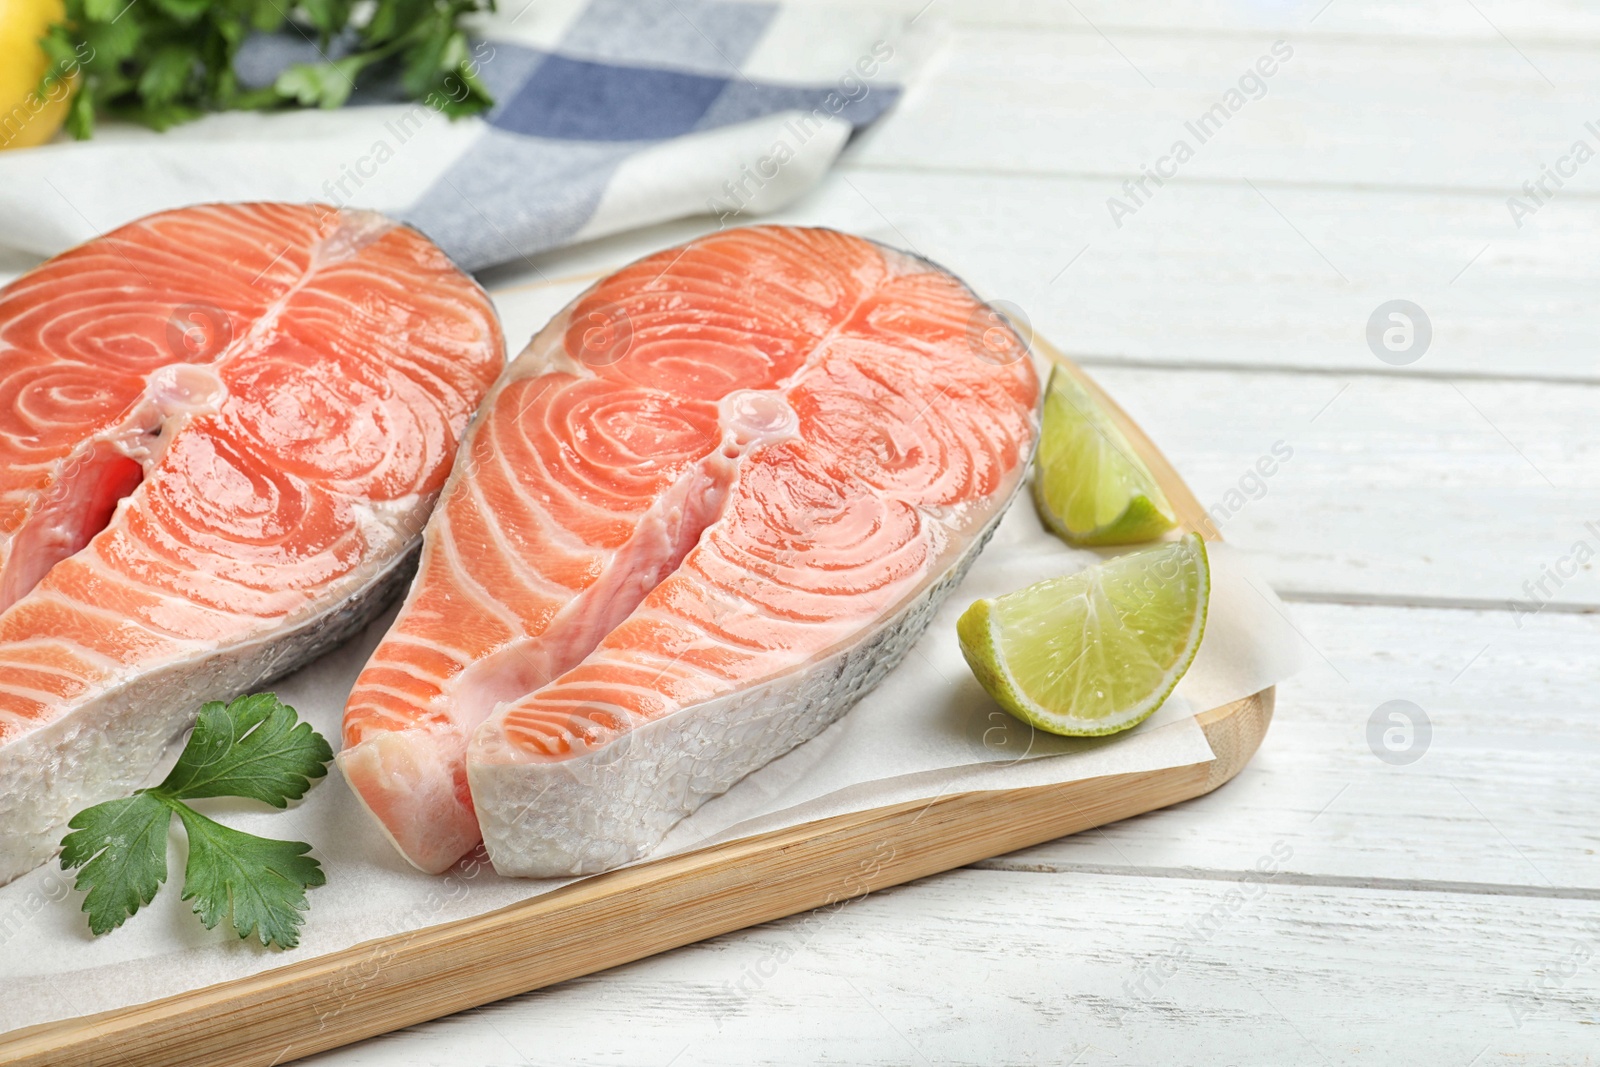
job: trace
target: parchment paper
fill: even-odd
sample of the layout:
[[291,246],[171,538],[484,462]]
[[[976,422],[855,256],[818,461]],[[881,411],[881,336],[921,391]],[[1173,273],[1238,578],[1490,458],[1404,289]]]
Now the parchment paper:
[[[1170,701],[1134,730],[1110,739],[1070,740],[1037,733],[998,709],[973,679],[959,652],[954,622],[970,602],[1094,563],[1097,555],[1070,549],[1045,531],[1025,498],[1012,509],[989,546],[906,660],[852,711],[817,738],[757,772],[680,824],[658,851],[658,856],[839,814],[955,792],[1057,783],[1115,773],[1145,771],[1202,762],[1212,753],[1192,714],[1257,692],[1299,669],[1303,648],[1282,606],[1235,550],[1212,546],[1213,587],[1206,636],[1192,668]],[[299,948],[285,953],[238,939],[224,927],[206,932],[180,899],[183,852],[175,837],[169,852],[169,881],[155,902],[107,937],[91,937],[71,878],[53,862],[0,889],[0,1030],[127,1006],[255,973],[366,941],[497,909],[568,883],[501,878],[476,854],[442,876],[427,876],[409,867],[373,827],[335,770],[302,803],[280,814],[244,802],[206,801],[206,810],[245,832],[312,842],[329,884],[310,892],[311,908]],[[325,736],[337,741],[344,696],[390,620],[385,617],[360,638],[273,687]]]

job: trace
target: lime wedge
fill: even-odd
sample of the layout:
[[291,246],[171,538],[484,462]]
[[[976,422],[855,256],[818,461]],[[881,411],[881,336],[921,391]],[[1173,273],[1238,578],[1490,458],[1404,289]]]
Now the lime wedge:
[[1210,579],[1206,549],[1197,533],[1184,539],[1120,556],[1070,576],[1049,579],[1008,595],[975,601],[957,622],[961,649],[978,680],[996,701],[1022,720],[1050,733],[1072,736],[1106,735],[1127,729],[1146,719],[1170,694],[1192,662],[1205,628]]
[[1081,545],[1115,545],[1153,541],[1177,525],[1171,507],[1145,464],[1099,402],[1059,364],[1053,370],[1046,395],[1033,489],[1038,512],[1049,527],[1068,542]]

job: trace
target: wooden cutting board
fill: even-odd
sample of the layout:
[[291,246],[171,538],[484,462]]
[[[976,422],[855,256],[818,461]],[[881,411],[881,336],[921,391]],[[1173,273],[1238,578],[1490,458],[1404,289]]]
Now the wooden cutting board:
[[[1271,720],[1275,692],[1271,689],[1196,716],[1215,755],[1206,763],[1032,788],[956,794],[826,819],[602,875],[493,912],[290,963],[271,971],[115,1011],[35,1026],[0,1036],[0,1065],[49,1067],[269,1067],[358,1040],[614,966],[720,934],[826,905],[1193,798],[1213,790],[1236,775],[1255,752]],[[1107,406],[1154,473],[1184,526],[1217,538],[1199,502],[1151,441],[1083,372],[1046,344],[1035,345],[1066,366]]]

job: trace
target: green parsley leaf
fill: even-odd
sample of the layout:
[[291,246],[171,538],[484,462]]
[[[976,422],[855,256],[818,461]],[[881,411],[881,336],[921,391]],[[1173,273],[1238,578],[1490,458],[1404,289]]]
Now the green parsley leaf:
[[139,94],[147,104],[154,106],[166,106],[177,100],[196,70],[197,58],[189,48],[182,45],[165,45],[155,51],[139,80],[138,87]]
[[190,842],[182,899],[194,901],[193,909],[208,930],[227,917],[241,940],[257,932],[264,944],[276,944],[285,949],[296,947],[307,904],[306,889],[325,884],[326,877],[317,861],[307,855],[309,844],[267,839],[230,829],[182,805],[176,809]]
[[301,0],[298,10],[318,33],[324,45],[345,26],[350,22],[352,4],[351,0]]
[[121,925],[126,918],[152,901],[167,876],[167,839],[172,811],[162,800],[145,791],[82,810],[68,824],[73,831],[63,839],[61,859],[64,868],[82,867],[75,886],[87,892],[83,905],[93,932],[99,936]]
[[301,105],[332,109],[342,106],[355,88],[355,79],[362,65],[356,57],[349,57],[336,62],[319,64],[294,64],[279,75],[274,84],[276,91],[286,97],[292,97]]
[[298,722],[295,710],[268,693],[240,697],[229,704],[211,702],[202,707],[193,732],[175,767],[157,789],[179,800],[228,796],[256,799],[280,808],[304,796],[314,779],[323,777],[334,753],[328,743],[306,723]]
[[84,809],[68,823],[72,831],[63,838],[61,860],[65,869],[80,868],[75,885],[86,894],[83,907],[95,935],[110,932],[152,900],[167,877],[166,850],[172,815],[177,814],[189,841],[183,895],[208,929],[226,918],[242,939],[256,933],[264,945],[295,948],[308,903],[305,890],[325,883],[325,875],[305,843],[266,839],[231,829],[191,809],[185,800],[227,796],[255,799],[281,808],[304,795],[334,757],[329,743],[272,694],[257,694],[203,705],[191,736],[172,771],[159,786]]
[[[66,19],[52,26],[42,46],[53,61],[51,78],[77,77],[78,90],[65,126],[74,137],[90,137],[97,116],[124,117],[160,129],[218,110],[342,106],[366,79],[399,84],[406,93],[453,118],[481,113],[493,105],[462,26],[467,16],[496,9],[493,0],[190,0],[66,0]],[[322,61],[294,65],[268,87],[240,89],[234,66],[239,51],[251,33],[287,31],[316,45]]]

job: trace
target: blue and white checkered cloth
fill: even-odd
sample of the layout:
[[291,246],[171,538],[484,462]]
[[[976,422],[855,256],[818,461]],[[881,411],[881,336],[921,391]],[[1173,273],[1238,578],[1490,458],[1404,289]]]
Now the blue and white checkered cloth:
[[[497,102],[487,116],[452,122],[429,106],[366,91],[340,111],[217,114],[161,134],[128,126],[105,125],[93,140],[0,154],[0,245],[49,255],[152,211],[201,201],[261,199],[320,202],[380,210],[419,227],[469,270],[518,261],[539,251],[700,212],[743,220],[791,201],[818,181],[852,134],[890,108],[929,42],[928,29],[898,17],[840,7],[723,0],[500,0],[506,8],[479,25],[473,60]],[[288,62],[315,58],[314,44],[280,38],[256,40],[240,58],[244,80],[268,80]]]

